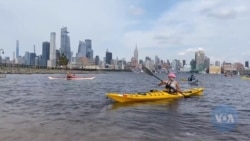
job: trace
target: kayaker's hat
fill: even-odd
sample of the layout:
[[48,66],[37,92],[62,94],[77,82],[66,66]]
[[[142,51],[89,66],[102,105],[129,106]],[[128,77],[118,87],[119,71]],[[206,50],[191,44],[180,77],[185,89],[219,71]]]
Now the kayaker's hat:
[[176,78],[176,75],[173,73],[169,73],[168,76],[170,78]]

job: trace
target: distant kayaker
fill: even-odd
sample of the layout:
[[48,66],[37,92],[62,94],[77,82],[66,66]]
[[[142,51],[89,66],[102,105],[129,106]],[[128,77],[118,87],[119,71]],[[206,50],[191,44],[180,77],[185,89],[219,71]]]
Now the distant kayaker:
[[67,78],[74,78],[75,76],[75,74],[71,74],[68,70],[67,74]]
[[169,73],[168,76],[168,80],[164,81],[162,81],[158,84],[158,86],[165,85],[166,85],[165,87],[168,91],[170,93],[175,93],[179,92],[182,93],[182,92],[180,88],[179,83],[175,80],[176,76],[174,73]]
[[188,79],[188,81],[192,81],[196,79],[194,75],[192,73],[191,75]]

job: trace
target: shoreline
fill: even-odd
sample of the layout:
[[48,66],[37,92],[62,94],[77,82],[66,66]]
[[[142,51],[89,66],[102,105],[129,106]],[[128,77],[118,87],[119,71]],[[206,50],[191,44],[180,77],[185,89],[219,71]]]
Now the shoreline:
[[79,70],[71,69],[48,69],[30,68],[23,68],[7,67],[9,68],[4,67],[0,67],[0,74],[65,74],[68,72],[66,71],[71,71],[72,73],[79,74],[96,73],[116,72],[133,72],[130,70],[124,70],[106,69],[83,69]]

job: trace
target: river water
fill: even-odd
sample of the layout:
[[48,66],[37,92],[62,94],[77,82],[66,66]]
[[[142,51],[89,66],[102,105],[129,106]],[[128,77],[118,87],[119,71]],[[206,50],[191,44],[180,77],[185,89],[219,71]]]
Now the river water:
[[[105,97],[106,92],[144,92],[153,89],[160,89],[164,87],[157,87],[158,80],[144,73],[120,72],[108,72],[99,74],[85,74],[85,76],[90,76],[95,75],[97,79],[91,80],[80,80],[76,81],[58,80],[49,80],[47,74],[17,75],[13,74],[0,79],[0,141],[112,141],[180,141],[200,141],[231,140],[248,141],[250,138],[249,130],[250,132],[250,80],[241,80],[240,77],[224,77],[221,75],[197,74],[196,76],[201,82],[198,86],[188,84],[179,80],[186,78],[191,74],[180,73],[176,75],[179,81],[182,89],[197,87],[205,87],[204,96],[168,101],[164,100],[162,101],[141,103],[121,104],[113,102]],[[214,108],[221,105],[229,105],[235,108],[237,115],[236,127],[232,130],[225,132],[219,131],[211,119]],[[158,77],[165,78],[166,74],[158,74]],[[63,76],[54,74],[51,76]]]

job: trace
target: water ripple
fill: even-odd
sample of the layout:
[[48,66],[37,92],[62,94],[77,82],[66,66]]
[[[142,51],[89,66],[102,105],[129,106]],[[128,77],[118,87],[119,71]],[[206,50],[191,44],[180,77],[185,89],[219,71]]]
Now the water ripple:
[[[105,97],[105,93],[110,92],[144,92],[153,89],[162,89],[156,86],[159,81],[154,78],[143,73],[131,73],[123,72],[117,73],[96,74],[89,75],[95,75],[97,79],[84,81],[49,80],[47,74],[37,75],[8,75],[7,79],[0,80],[0,103],[1,107],[0,114],[0,140],[7,141],[12,141],[16,140],[21,141],[64,141],[90,141],[94,140],[103,141],[111,140],[128,141],[160,141],[164,140],[179,141],[191,141],[232,140],[239,140],[244,141],[250,138],[248,131],[250,130],[249,109],[247,105],[250,105],[249,85],[250,81],[244,81],[237,77],[229,78],[218,75],[206,75],[196,74],[202,83],[200,86],[205,88],[204,96],[179,100],[123,104],[119,103],[115,103]],[[236,129],[229,133],[222,133],[216,130],[211,121],[211,113],[215,106],[219,105],[229,105],[234,106],[237,111],[239,118]],[[180,81],[182,89],[197,87]],[[188,77],[188,74],[178,74],[178,80]],[[159,78],[166,79],[166,74],[157,74]]]

